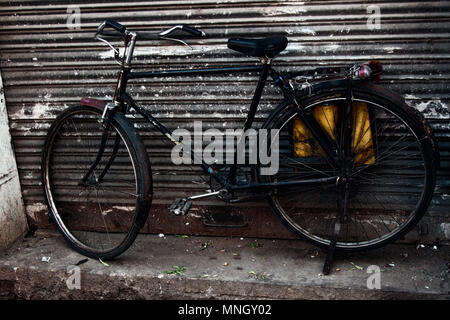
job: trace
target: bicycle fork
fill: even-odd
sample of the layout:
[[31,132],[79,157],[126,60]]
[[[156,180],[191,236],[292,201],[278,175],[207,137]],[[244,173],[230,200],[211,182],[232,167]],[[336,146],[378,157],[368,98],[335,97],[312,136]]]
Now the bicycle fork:
[[78,184],[81,185],[87,186],[86,182],[87,182],[90,176],[94,173],[95,183],[100,183],[106,174],[110,167],[114,161],[118,153],[120,142],[120,137],[117,133],[114,143],[112,153],[108,161],[99,176],[95,176],[95,169],[99,164],[103,156],[107,141],[109,136],[109,132],[111,125],[111,118],[114,114],[115,106],[110,106],[108,103],[105,108],[100,122],[104,129],[101,139],[100,146],[97,153],[96,158],[93,163]]

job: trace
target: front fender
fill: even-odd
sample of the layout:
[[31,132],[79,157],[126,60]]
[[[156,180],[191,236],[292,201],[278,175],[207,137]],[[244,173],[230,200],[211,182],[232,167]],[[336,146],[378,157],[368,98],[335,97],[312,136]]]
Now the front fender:
[[[138,199],[139,205],[139,211],[136,215],[136,219],[135,224],[140,230],[144,225],[148,217],[152,201],[153,187],[151,176],[151,171],[149,171],[149,174],[142,177],[148,179],[148,181],[145,185],[149,186],[149,190],[144,191],[145,196],[140,195]],[[118,123],[123,127],[129,137],[135,137],[133,138],[138,144],[142,144],[142,146],[139,150],[143,153],[140,156],[141,159],[148,162],[148,157],[145,151],[144,145],[140,137],[136,133],[133,125],[124,115],[120,113],[116,113],[114,116]],[[98,99],[85,97],[87,98],[81,98],[80,105],[92,107],[97,109],[103,111],[108,102]],[[148,167],[150,168],[150,163],[148,163]]]
[[93,98],[92,98],[84,97],[86,98],[82,98],[80,102],[80,105],[93,107],[99,109],[99,110],[103,110],[107,103],[106,101]]

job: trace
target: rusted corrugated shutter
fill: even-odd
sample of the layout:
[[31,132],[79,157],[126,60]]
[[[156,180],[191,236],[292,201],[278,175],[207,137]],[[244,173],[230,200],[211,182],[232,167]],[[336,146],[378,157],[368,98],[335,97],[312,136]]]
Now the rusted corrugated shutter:
[[[202,40],[190,40],[193,51],[170,42],[140,41],[135,52],[136,68],[144,70],[178,68],[228,66],[244,63],[256,63],[255,59],[244,57],[225,48],[228,37],[280,34],[288,36],[290,41],[287,49],[273,63],[280,69],[308,68],[319,65],[339,65],[372,59],[381,60],[385,70],[382,81],[389,88],[404,95],[407,101],[423,112],[435,130],[441,150],[441,163],[437,191],[427,217],[422,222],[421,232],[431,239],[449,237],[450,159],[450,115],[448,109],[450,94],[450,1],[397,2],[377,1],[353,1],[346,3],[339,1],[257,1],[235,0],[221,2],[206,0],[189,1],[50,1],[0,1],[0,61],[11,128],[27,213],[33,222],[43,227],[48,223],[40,183],[40,153],[46,131],[57,113],[86,96],[111,99],[117,69],[108,48],[93,39],[95,28],[106,18],[116,19],[130,29],[158,32],[175,24],[186,23],[205,31],[208,37]],[[163,122],[171,128],[192,126],[193,120],[202,120],[205,127],[240,127],[245,116],[256,82],[254,75],[243,74],[238,77],[217,77],[156,79],[134,84],[130,90],[140,103],[147,106]],[[236,205],[234,210],[245,213],[250,225],[242,229],[225,230],[203,227],[199,218],[208,205],[219,205],[218,201],[211,199],[198,203],[188,218],[169,217],[166,208],[172,199],[183,194],[193,194],[206,189],[201,180],[188,167],[174,167],[170,161],[170,147],[163,144],[152,129],[136,121],[147,145],[155,176],[155,209],[150,217],[152,224],[144,230],[185,233],[225,234],[286,237],[290,236],[268,210],[260,210],[261,203]],[[276,90],[269,86],[265,91],[258,119],[262,120],[281,100]],[[380,10],[380,29],[367,26],[373,12],[369,5],[376,5]],[[80,29],[76,26],[79,11]]]

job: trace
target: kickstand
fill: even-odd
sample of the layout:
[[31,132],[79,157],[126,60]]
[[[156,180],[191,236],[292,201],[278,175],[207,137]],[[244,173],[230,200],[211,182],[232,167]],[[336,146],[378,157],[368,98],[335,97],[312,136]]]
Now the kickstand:
[[323,275],[330,275],[331,268],[333,261],[337,242],[341,227],[341,222],[347,222],[348,220],[347,210],[348,194],[348,184],[344,184],[341,194],[342,198],[339,198],[337,202],[338,210],[335,221],[333,234],[328,249],[323,268]]
[[340,218],[338,217],[337,216],[334,228],[333,236],[329,247],[328,248],[327,252],[327,256],[326,256],[323,268],[323,274],[325,275],[329,275],[331,270],[331,266],[333,261],[338,235],[340,231]]

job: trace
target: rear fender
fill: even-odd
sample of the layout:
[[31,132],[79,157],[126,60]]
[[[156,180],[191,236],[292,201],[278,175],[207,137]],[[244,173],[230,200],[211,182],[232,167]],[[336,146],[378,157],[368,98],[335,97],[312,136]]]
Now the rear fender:
[[[393,102],[398,105],[404,105],[406,110],[422,124],[425,134],[428,136],[434,151],[436,167],[439,168],[440,164],[440,155],[438,145],[431,127],[429,125],[419,111],[407,105],[404,98],[400,95],[382,86],[369,81],[354,80],[353,83],[354,88],[369,94],[374,94]],[[297,94],[297,99],[301,101],[313,95],[328,92],[341,92],[347,88],[347,79],[338,79],[336,80],[323,81],[301,90]],[[266,119],[262,127],[265,128],[279,115],[283,112],[283,110],[290,107],[289,103],[285,100],[272,111]]]

